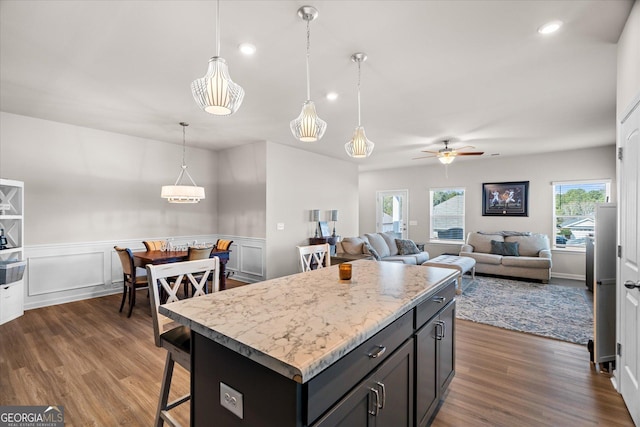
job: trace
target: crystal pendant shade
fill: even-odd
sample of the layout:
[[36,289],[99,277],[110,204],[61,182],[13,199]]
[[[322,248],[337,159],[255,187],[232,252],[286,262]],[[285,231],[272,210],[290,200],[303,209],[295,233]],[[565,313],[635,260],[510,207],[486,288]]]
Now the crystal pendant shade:
[[313,142],[321,139],[325,132],[327,127],[326,122],[319,118],[317,115],[314,102],[308,99],[303,105],[300,115],[295,119],[290,122],[290,128],[294,136],[299,140],[305,142]]
[[244,97],[244,91],[242,87],[232,81],[229,75],[228,67],[224,59],[216,56],[210,59],[207,72],[205,76],[199,79],[194,80],[191,85],[192,93],[196,102],[200,108],[209,113],[216,115],[230,115],[236,112],[241,105]]
[[359,126],[355,128],[353,136],[351,140],[345,144],[345,149],[348,155],[354,158],[363,158],[367,157],[372,153],[375,144],[371,141],[367,139],[364,128],[365,127]]

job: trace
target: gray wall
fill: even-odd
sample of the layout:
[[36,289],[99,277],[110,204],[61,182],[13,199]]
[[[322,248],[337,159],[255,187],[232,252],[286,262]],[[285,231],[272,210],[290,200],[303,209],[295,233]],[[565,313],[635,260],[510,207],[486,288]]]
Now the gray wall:
[[[487,157],[476,159],[458,159],[448,167],[448,177],[445,176],[445,167],[437,162],[408,168],[366,172],[360,173],[360,209],[359,234],[375,231],[376,191],[409,189],[409,220],[417,221],[417,225],[408,227],[409,238],[421,242],[428,242],[429,222],[429,189],[435,187],[462,187],[466,189],[465,219],[467,231],[513,230],[537,232],[552,236],[552,181],[607,179],[612,181],[612,201],[616,200],[615,170],[616,164],[615,145],[603,147],[521,157]],[[529,217],[485,217],[481,216],[482,204],[482,182],[530,181],[529,194]],[[553,274],[557,277],[580,278],[584,276],[584,253],[558,250],[553,253]],[[460,245],[427,244],[426,248],[432,257],[445,252],[456,252]]]
[[266,142],[257,142],[224,150],[218,152],[218,229],[228,235],[266,238]]
[[[320,220],[330,221],[329,210],[339,209],[339,220],[336,225],[336,233],[343,236],[355,235],[358,231],[358,172],[356,164],[312,153],[291,147],[268,142],[266,159],[267,169],[267,218],[266,225],[267,247],[267,277],[272,278],[299,272],[298,254],[295,246],[308,244],[308,238],[314,235],[315,225],[310,222],[310,210],[320,209]],[[284,230],[277,230],[277,223],[284,224]]]
[[216,233],[217,189],[216,166],[217,154],[211,151],[187,147],[186,160],[190,172],[197,184],[205,187],[206,199],[197,204],[170,204],[160,197],[161,186],[174,183],[179,173],[182,159],[182,131],[178,123],[169,132],[175,135],[176,144],[171,144],[1,112],[0,117],[0,173],[1,177],[25,181],[25,245],[80,242],[187,235],[207,235]]

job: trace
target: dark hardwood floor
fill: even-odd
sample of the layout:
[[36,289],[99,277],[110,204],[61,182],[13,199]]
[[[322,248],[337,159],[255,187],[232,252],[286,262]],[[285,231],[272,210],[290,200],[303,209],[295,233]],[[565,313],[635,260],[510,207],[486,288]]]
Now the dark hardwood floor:
[[[24,316],[0,326],[0,405],[64,405],[66,426],[151,426],[153,421],[166,353],[154,345],[150,313],[145,291],[140,291],[131,319],[118,311],[121,296],[115,295],[26,311]],[[613,388],[607,375],[595,372],[586,347],[464,321],[457,321],[456,374],[445,400],[433,422],[433,426],[633,426],[622,400]],[[186,393],[189,388],[189,374],[177,366],[174,376],[175,396]],[[188,425],[189,407],[186,403],[174,414],[183,424]]]

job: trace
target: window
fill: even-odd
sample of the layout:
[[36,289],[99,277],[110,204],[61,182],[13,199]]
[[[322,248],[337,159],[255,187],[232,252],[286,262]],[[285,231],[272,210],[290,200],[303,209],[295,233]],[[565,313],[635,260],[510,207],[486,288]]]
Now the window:
[[440,189],[430,189],[430,216],[431,220],[430,227],[430,234],[431,240],[464,241],[465,231],[465,190],[462,188],[440,188]]
[[557,248],[584,248],[587,236],[592,235],[594,230],[594,220],[595,206],[600,203],[604,203],[609,200],[610,192],[610,181],[601,181],[553,182],[554,224],[555,225],[553,246]]

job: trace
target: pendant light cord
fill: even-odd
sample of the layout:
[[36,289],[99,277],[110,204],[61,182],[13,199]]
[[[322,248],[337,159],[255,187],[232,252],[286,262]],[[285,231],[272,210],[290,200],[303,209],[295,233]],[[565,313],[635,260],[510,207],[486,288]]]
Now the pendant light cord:
[[220,17],[219,8],[220,4],[219,0],[218,0],[216,6],[216,56],[220,58]]
[[310,20],[307,20],[307,33],[306,56],[306,67],[307,89],[307,100],[310,100],[310,69],[309,65],[310,51]]
[[185,140],[186,140],[185,133],[186,124],[181,123],[183,130],[183,143],[182,162],[182,166],[184,169],[186,165],[185,160],[185,147],[186,143]]
[[362,61],[358,60],[358,80],[357,84],[358,92],[358,127],[362,126],[361,125],[361,99],[360,94],[361,74],[361,62]]

